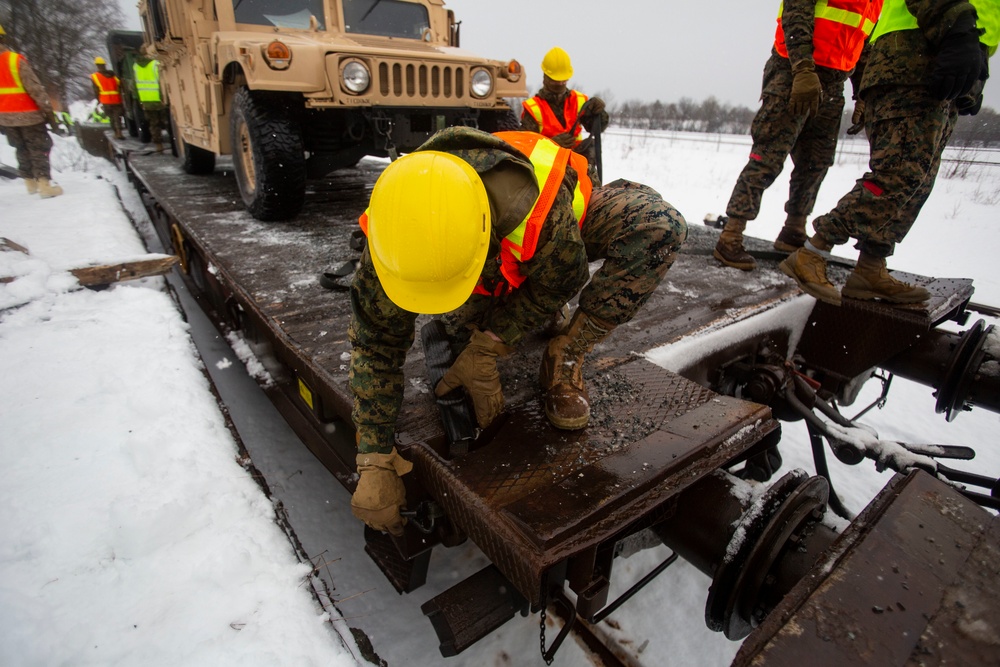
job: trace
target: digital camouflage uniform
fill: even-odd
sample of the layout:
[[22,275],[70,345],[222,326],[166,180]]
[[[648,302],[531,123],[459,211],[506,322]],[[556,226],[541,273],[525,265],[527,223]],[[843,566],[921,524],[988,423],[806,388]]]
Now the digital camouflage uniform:
[[[595,189],[581,230],[572,213],[572,194],[577,177],[570,168],[543,227],[535,256],[523,267],[528,279],[509,295],[497,298],[474,294],[460,308],[446,316],[448,330],[458,339],[468,338],[470,324],[492,332],[508,345],[516,345],[527,332],[540,328],[554,313],[580,291],[580,310],[616,325],[628,322],[656,288],[688,233],[683,216],[649,187],[622,180]],[[403,363],[414,338],[416,314],[400,309],[385,295],[367,251],[363,255],[351,288],[352,318],[348,333],[353,346],[349,383],[355,398],[353,414],[360,452],[389,453],[394,441],[395,422],[403,396]],[[491,135],[467,128],[450,128],[436,134],[418,150],[436,150],[454,154],[473,166],[484,182],[491,206],[493,242],[481,276],[487,289],[501,282],[498,259],[499,239],[516,227],[530,210],[539,192],[529,160],[508,144]],[[588,262],[605,259],[589,283]]]
[[793,216],[807,216],[812,212],[821,184],[834,160],[844,103],[844,84],[850,73],[817,65],[815,69],[822,85],[823,93],[818,113],[814,115],[796,115],[789,109],[788,102],[792,87],[794,65],[803,60],[812,60],[816,0],[785,0],[781,21],[789,56],[785,59],[774,48],[763,72],[762,103],[751,124],[752,147],[750,159],[738,178],[726,210],[728,217],[754,221],[759,213],[762,195],[782,171],[786,158],[791,155],[793,166],[785,212]]
[[[27,61],[22,58],[20,62],[19,74],[23,87],[39,107],[39,111],[0,113],[0,131],[5,135],[10,146],[14,148],[19,169],[25,179],[51,179],[49,154],[53,144],[45,124],[54,116],[48,95]],[[0,53],[9,50],[4,44],[0,43]]]
[[[943,101],[932,98],[927,84],[937,48],[945,34],[962,14],[976,11],[967,0],[906,0],[906,5],[918,22],[919,29],[898,31],[882,35],[871,46],[860,94],[865,103],[865,125],[871,147],[869,170],[830,212],[813,221],[814,230],[832,244],[843,244],[854,237],[858,249],[874,257],[884,258],[893,254],[895,245],[906,236],[932,189],[939,169],[942,154],[953,131],[962,100]],[[981,95],[982,80],[972,94]]]

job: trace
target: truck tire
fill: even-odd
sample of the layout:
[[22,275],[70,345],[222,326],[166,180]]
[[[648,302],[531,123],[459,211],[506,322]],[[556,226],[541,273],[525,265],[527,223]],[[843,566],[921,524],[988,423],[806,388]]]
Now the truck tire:
[[254,218],[264,221],[279,221],[294,218],[301,210],[305,198],[306,164],[302,135],[288,108],[285,95],[253,92],[242,86],[234,95],[231,117],[231,136],[233,148],[233,163],[239,189],[245,205]]

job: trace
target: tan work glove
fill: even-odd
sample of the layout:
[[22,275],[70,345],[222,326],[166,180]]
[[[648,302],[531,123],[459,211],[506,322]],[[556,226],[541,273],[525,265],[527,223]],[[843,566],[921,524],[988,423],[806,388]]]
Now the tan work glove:
[[847,133],[849,135],[855,135],[859,133],[863,130],[865,125],[864,118],[865,103],[861,100],[856,100],[855,107],[852,116],[852,125],[848,128]]
[[412,471],[413,464],[400,456],[394,447],[389,454],[371,453],[359,453],[356,458],[357,467],[360,477],[351,501],[352,513],[370,527],[376,530],[388,532],[401,537],[406,520],[400,516],[400,508],[405,506],[406,498],[405,489],[400,476]]
[[793,70],[793,78],[791,92],[789,99],[789,108],[794,115],[814,115],[818,112],[822,93],[822,86],[818,76],[815,71],[815,66],[813,62],[807,60],[797,63]]
[[441,397],[459,387],[464,387],[471,397],[479,426],[484,429],[497,417],[504,407],[504,400],[496,363],[497,357],[509,354],[513,349],[476,328],[468,344],[436,386],[434,395]]
[[551,139],[560,146],[564,148],[568,148],[572,149],[576,144],[576,138],[572,133],[566,132],[553,136]]

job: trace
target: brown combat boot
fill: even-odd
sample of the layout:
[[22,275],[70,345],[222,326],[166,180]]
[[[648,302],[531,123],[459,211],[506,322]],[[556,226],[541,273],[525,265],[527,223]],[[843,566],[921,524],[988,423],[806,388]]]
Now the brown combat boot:
[[29,195],[38,193],[38,180],[33,178],[23,178],[26,188]]
[[714,257],[725,265],[745,271],[750,271],[756,268],[756,260],[743,248],[743,233],[748,222],[744,219],[730,217],[720,234],[719,239],[713,253]]
[[803,247],[808,238],[805,228],[807,220],[805,216],[788,214],[783,227],[773,245],[776,250],[789,253],[793,252],[799,248]]
[[891,303],[904,304],[920,303],[928,300],[931,294],[923,287],[911,285],[896,279],[889,274],[886,267],[886,259],[872,256],[862,252],[854,269],[848,278],[842,291],[844,297],[867,300],[880,299]]
[[826,273],[826,260],[824,256],[829,254],[819,250],[807,241],[805,246],[796,250],[779,264],[779,269],[788,276],[794,279],[802,290],[820,300],[832,305],[841,306],[841,294],[837,289],[828,279]]
[[38,193],[43,198],[49,198],[58,196],[63,194],[63,189],[58,185],[50,182],[50,180],[46,178],[37,178],[38,186]]
[[544,394],[543,401],[545,414],[555,427],[566,430],[582,429],[588,424],[590,414],[589,397],[583,377],[582,369],[585,355],[615,327],[611,324],[592,317],[577,309],[565,333],[554,338],[550,341],[541,361],[540,382]]

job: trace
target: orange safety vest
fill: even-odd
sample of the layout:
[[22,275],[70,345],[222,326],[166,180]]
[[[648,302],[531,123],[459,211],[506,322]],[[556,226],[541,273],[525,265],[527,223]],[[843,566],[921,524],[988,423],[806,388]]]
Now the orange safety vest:
[[99,102],[103,105],[118,105],[122,104],[122,99],[119,90],[119,79],[113,75],[109,76],[105,75],[100,72],[96,72],[91,76],[92,80],[99,90]]
[[20,54],[10,51],[0,53],[0,113],[18,113],[36,111],[40,111],[39,106],[27,92],[20,78],[19,67],[23,58]]
[[532,163],[541,190],[532,209],[517,227],[500,241],[501,272],[508,284],[501,284],[491,293],[479,282],[474,290],[477,294],[499,296],[519,287],[526,279],[520,268],[535,255],[542,226],[547,219],[568,166],[577,172],[577,182],[573,199],[573,213],[578,225],[582,228],[593,187],[588,174],[588,163],[585,157],[559,145],[537,133],[520,131],[506,131],[493,134],[524,154]]
[[572,89],[565,100],[563,112],[565,123],[561,124],[547,101],[537,95],[524,101],[522,105],[524,110],[529,113],[539,126],[541,134],[550,138],[560,134],[568,132],[573,128],[573,135],[579,143],[582,127],[576,123],[582,108],[589,97]]
[[[852,70],[860,57],[866,39],[872,32],[881,12],[883,0],[817,0],[815,8],[815,21],[813,39],[813,57],[816,65],[846,72]],[[783,10],[782,2],[777,21],[777,27],[774,47],[780,55],[787,58],[788,53],[781,21]]]

